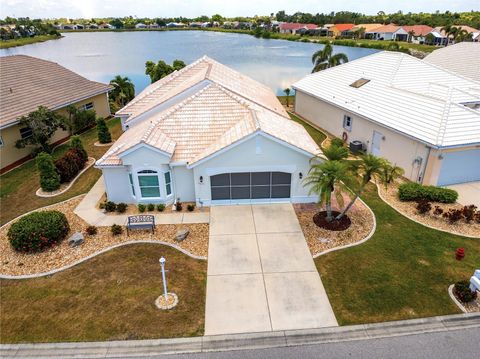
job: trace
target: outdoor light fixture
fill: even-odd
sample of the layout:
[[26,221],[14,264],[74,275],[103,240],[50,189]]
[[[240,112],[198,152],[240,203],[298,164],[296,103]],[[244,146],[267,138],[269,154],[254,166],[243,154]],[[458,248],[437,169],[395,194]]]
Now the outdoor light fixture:
[[199,179],[199,181],[202,185],[203,181],[203,176],[200,176]]
[[303,173],[301,172],[299,172],[299,179],[302,179],[303,177]]

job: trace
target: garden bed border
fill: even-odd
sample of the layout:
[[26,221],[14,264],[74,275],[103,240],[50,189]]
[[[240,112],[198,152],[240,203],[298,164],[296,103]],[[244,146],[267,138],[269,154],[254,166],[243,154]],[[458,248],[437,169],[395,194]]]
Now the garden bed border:
[[462,304],[454,295],[453,292],[454,284],[451,284],[448,288],[448,293],[453,302],[457,305],[460,310],[465,313],[469,313],[468,312]]

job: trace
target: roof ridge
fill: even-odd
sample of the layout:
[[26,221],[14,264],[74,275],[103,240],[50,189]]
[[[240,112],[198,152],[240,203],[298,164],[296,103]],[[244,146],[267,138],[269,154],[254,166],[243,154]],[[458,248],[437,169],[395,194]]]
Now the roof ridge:
[[447,98],[445,102],[444,107],[442,113],[441,119],[439,124],[438,131],[436,138],[436,145],[443,145],[443,141],[445,136],[446,129],[448,121],[448,116],[450,112],[451,106],[452,87],[450,86],[448,89]]

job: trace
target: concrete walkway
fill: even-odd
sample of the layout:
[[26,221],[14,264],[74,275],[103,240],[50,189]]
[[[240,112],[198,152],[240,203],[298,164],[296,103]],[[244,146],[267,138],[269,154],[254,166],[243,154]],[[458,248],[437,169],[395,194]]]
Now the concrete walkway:
[[[74,212],[76,214],[84,220],[90,225],[101,226],[110,226],[114,224],[122,225],[126,224],[128,215],[117,214],[107,215],[95,207],[105,192],[103,177],[101,177],[95,184],[75,209]],[[209,223],[210,219],[210,212],[202,212],[192,213],[188,212],[172,213],[157,213],[155,215],[155,224],[182,224],[205,223]]]
[[291,204],[270,204],[264,205],[221,206],[211,207],[210,237],[209,243],[205,335],[272,331],[338,326],[336,319]]
[[475,182],[471,182],[453,185],[448,186],[446,187],[457,191],[459,195],[457,202],[463,205],[469,205],[473,204],[480,208],[480,181]]

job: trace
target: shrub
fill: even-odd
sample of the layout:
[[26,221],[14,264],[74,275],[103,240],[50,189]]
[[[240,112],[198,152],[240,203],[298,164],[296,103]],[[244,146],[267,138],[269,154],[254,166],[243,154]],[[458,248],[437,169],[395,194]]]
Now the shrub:
[[477,208],[475,205],[471,205],[469,206],[464,206],[462,210],[462,214],[465,219],[465,221],[469,223],[470,222],[474,220]]
[[56,190],[60,187],[60,176],[56,169],[53,161],[52,156],[44,152],[42,152],[36,156],[36,165],[38,170],[40,174],[40,185],[43,190],[48,192]]
[[21,252],[39,252],[58,243],[65,238],[69,231],[69,224],[65,215],[58,211],[41,211],[31,213],[21,218],[11,226],[7,234],[11,244],[14,249]]
[[114,202],[110,201],[106,201],[104,205],[104,210],[105,208],[106,212],[113,212],[117,209],[117,205]]
[[114,223],[111,227],[111,232],[113,236],[119,235],[122,234],[123,230],[122,226],[115,224]]
[[193,204],[188,204],[187,206],[187,210],[190,212],[194,211],[195,207],[195,205]]
[[118,213],[122,213],[126,212],[128,205],[125,203],[119,203],[118,205],[117,203],[116,210]]
[[96,226],[91,226],[93,225],[89,226],[85,230],[87,234],[92,236],[97,234],[98,231]]
[[140,213],[141,213],[145,212],[146,208],[147,207],[143,204],[138,204],[138,206],[137,206]]
[[339,147],[343,147],[344,145],[344,141],[342,139],[338,138],[333,138],[331,141],[331,146]]
[[93,110],[78,110],[75,114],[73,118],[74,124],[74,131],[77,132],[81,131],[89,127],[91,127],[95,125],[96,119],[96,112]]
[[176,211],[182,211],[183,207],[182,203],[179,201],[177,201],[176,204]]
[[89,161],[88,160],[88,155],[85,149],[81,140],[80,136],[76,135],[75,135],[71,137],[70,144],[70,148],[75,148],[77,149],[79,154],[81,154],[82,157],[85,162]]
[[431,204],[429,201],[425,200],[421,200],[417,202],[416,210],[421,214],[429,213],[432,208]]
[[477,295],[476,291],[472,292],[469,287],[469,281],[464,280],[466,281],[460,281],[454,284],[453,292],[455,295],[461,302],[466,303],[470,302],[476,299]]
[[159,212],[163,212],[165,209],[165,205],[163,204],[159,204],[157,205],[157,209]]
[[433,214],[439,216],[443,214],[443,212],[444,212],[442,208],[438,206],[435,206],[435,208],[433,212]]
[[462,210],[458,209],[451,209],[447,212],[443,213],[443,217],[447,219],[452,224],[458,221],[463,218],[463,214]]
[[400,200],[405,201],[411,201],[426,200],[434,202],[449,203],[455,203],[458,197],[458,194],[455,190],[433,186],[424,186],[418,183],[408,182],[409,183],[404,183],[399,186],[398,193]]
[[156,210],[155,209],[155,205],[151,203],[150,202],[147,206],[147,210],[150,211]]
[[70,148],[62,157],[55,162],[55,166],[60,176],[60,181],[63,183],[71,181],[83,168],[86,162],[84,155],[80,149],[76,148]]
[[97,121],[97,133],[99,142],[103,144],[108,143],[112,141],[110,132],[104,119],[100,117]]

